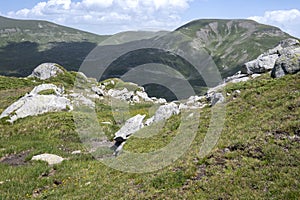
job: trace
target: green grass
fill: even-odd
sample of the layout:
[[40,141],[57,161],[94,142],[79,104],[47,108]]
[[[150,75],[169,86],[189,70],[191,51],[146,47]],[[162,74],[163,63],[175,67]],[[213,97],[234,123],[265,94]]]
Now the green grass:
[[[0,199],[30,199],[34,193],[37,199],[203,199],[298,199],[300,195],[300,145],[299,140],[293,139],[295,135],[299,136],[300,96],[299,90],[300,80],[300,73],[293,75],[289,75],[279,79],[271,79],[268,74],[248,82],[228,85],[225,89],[227,93],[232,93],[236,90],[241,90],[240,95],[227,96],[226,117],[225,124],[220,138],[217,145],[210,154],[203,158],[199,156],[199,151],[209,125],[211,113],[211,108],[207,107],[201,110],[197,134],[189,150],[179,159],[164,169],[150,173],[141,174],[125,173],[110,168],[85,153],[81,155],[71,155],[71,151],[78,150],[86,152],[76,132],[72,113],[68,112],[54,113],[18,120],[12,125],[0,122],[0,158],[8,154],[18,153],[29,150],[30,152],[26,158],[27,164],[20,166],[10,166],[0,162]],[[177,134],[180,116],[172,116],[162,128],[158,135],[142,140],[132,136],[125,145],[123,149],[134,152],[147,152],[156,150],[168,144]],[[9,103],[13,103],[15,99],[34,85],[26,85],[16,79],[11,80],[15,83],[0,90],[1,96],[0,109],[4,109]],[[113,125],[106,125],[105,133],[111,137],[118,128],[124,121],[116,122],[110,107],[102,102],[97,102],[97,113],[99,122],[109,121]],[[45,152],[59,155],[69,159],[58,165],[49,166],[42,162],[33,162],[29,159],[34,155]],[[150,115],[151,105],[142,105],[131,106],[125,115],[132,116],[138,113]],[[7,92],[13,89],[15,84],[20,84],[17,90],[18,94]]]

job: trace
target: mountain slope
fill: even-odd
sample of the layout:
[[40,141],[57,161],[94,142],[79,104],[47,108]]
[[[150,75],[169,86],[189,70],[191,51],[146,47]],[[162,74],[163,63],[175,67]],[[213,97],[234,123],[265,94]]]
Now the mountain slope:
[[208,19],[204,19],[200,20],[196,20],[182,26],[175,31],[180,32],[187,35],[201,43],[203,47],[210,53],[222,73],[224,77],[231,75],[239,70],[242,64],[246,62],[254,59],[259,55],[268,49],[272,48],[282,40],[287,38],[291,38],[291,36],[275,27],[261,24],[251,20],[230,20]]
[[[300,73],[273,80],[268,73],[256,79],[241,83],[227,85],[225,89],[227,103],[225,125],[218,143],[210,154],[203,158],[199,154],[199,150],[209,127],[212,111],[211,107],[205,107],[200,112],[200,124],[195,138],[189,149],[181,158],[162,170],[150,173],[137,174],[121,172],[110,168],[93,158],[84,147],[76,131],[76,126],[71,112],[50,113],[18,120],[13,124],[9,124],[0,119],[0,199],[46,198],[51,199],[120,199],[237,199],[242,197],[246,199],[297,199],[299,195],[299,168],[300,164],[299,121],[299,78]],[[181,117],[175,115],[168,120],[159,133],[150,138],[131,137],[124,146],[127,151],[139,153],[144,153],[154,151],[166,146],[173,140],[178,133]],[[6,77],[0,77],[0,111],[30,91],[35,85],[43,83],[38,80]],[[96,109],[99,122],[110,122],[102,125],[106,134],[113,134],[119,129],[120,122],[116,121],[116,116],[108,102],[96,101]],[[58,165],[50,166],[43,162],[29,161],[33,156],[44,152],[56,154],[68,159]],[[46,82],[65,85],[66,90],[72,90],[76,73],[65,73]],[[151,110],[149,104],[136,104],[129,107],[128,114],[133,116],[139,113],[150,114]],[[76,150],[82,150],[81,154],[71,154]],[[198,125],[196,121],[190,122]],[[82,115],[82,119],[87,119]]]
[[35,20],[18,20],[6,18],[0,16],[0,74],[22,76],[27,75],[39,64],[45,62],[56,62],[62,64],[68,69],[77,69],[88,53],[102,41],[108,37],[106,36],[101,36],[48,22]]

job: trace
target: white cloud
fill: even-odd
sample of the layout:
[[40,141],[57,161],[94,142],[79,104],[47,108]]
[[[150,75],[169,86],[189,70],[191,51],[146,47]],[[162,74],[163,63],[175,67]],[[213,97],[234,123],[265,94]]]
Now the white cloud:
[[126,30],[147,29],[159,30],[162,29],[174,28],[181,23],[180,13],[187,9],[191,0],[82,0],[78,1],[64,0],[50,0],[37,3],[34,7],[27,9],[27,8],[7,13],[7,16],[16,18],[31,19],[41,19],[76,27],[94,32],[103,33],[113,33]]
[[278,27],[285,31],[294,36],[300,37],[300,11],[297,9],[292,9],[290,10],[280,10],[270,11],[266,11],[263,16],[257,16],[249,17],[249,19],[251,19],[261,23],[273,25]]

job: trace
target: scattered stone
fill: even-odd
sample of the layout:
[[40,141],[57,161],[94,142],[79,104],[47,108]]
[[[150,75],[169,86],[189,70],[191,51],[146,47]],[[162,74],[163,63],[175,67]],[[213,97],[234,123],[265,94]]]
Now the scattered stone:
[[64,159],[65,161],[65,159],[59,156],[52,154],[48,154],[46,153],[44,154],[33,156],[31,160],[35,160],[39,161],[38,160],[47,162],[49,165],[60,164]]
[[153,117],[152,117],[147,120],[146,119],[145,125],[149,126],[154,123],[169,119],[172,115],[178,115],[180,113],[179,106],[173,102],[172,102],[165,105],[160,106]]
[[83,153],[80,151],[82,150],[77,150],[75,151],[74,151],[70,154],[75,155]]
[[81,94],[77,93],[73,93],[68,96],[71,97],[72,101],[72,105],[78,107],[83,105],[87,106],[91,108],[95,108],[95,102],[94,102],[90,99]]
[[29,77],[35,77],[41,80],[45,80],[56,76],[61,73],[64,73],[60,66],[58,64],[54,63],[43,63],[34,69],[32,73]]
[[101,122],[101,124],[108,125],[112,125],[112,123],[110,122]]

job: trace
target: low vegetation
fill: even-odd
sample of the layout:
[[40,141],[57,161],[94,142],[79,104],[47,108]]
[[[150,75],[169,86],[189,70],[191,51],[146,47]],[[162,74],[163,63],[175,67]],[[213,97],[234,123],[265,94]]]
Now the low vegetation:
[[[195,139],[187,152],[179,159],[166,168],[152,173],[138,174],[121,172],[110,168],[95,159],[85,150],[76,131],[72,112],[51,113],[39,116],[21,119],[10,125],[3,120],[0,123],[0,199],[134,199],[297,199],[300,195],[300,119],[300,73],[293,75],[289,75],[279,79],[271,79],[268,74],[248,82],[228,85],[225,89],[227,95],[226,118],[220,139],[212,151],[204,158],[200,157],[199,150],[209,126],[211,111],[210,106],[200,110],[199,127]],[[177,134],[180,123],[180,116],[172,116],[158,134],[148,139],[130,138],[124,147],[125,150],[135,152],[148,152],[156,150],[168,144]],[[32,79],[20,79],[0,77],[0,112],[23,95],[30,91],[38,82]],[[111,139],[124,121],[116,121],[119,117],[114,117],[110,106],[103,102],[98,101],[96,108],[99,122],[111,122],[103,125],[106,135]],[[56,154],[68,159],[59,165],[49,166],[43,162],[30,161],[31,156],[45,152]],[[138,113],[150,115],[153,110],[150,104],[131,105],[125,116],[133,116]],[[68,73],[67,77],[54,78],[49,81],[71,88],[73,74]],[[74,155],[70,153],[76,150],[82,150],[81,154]]]

